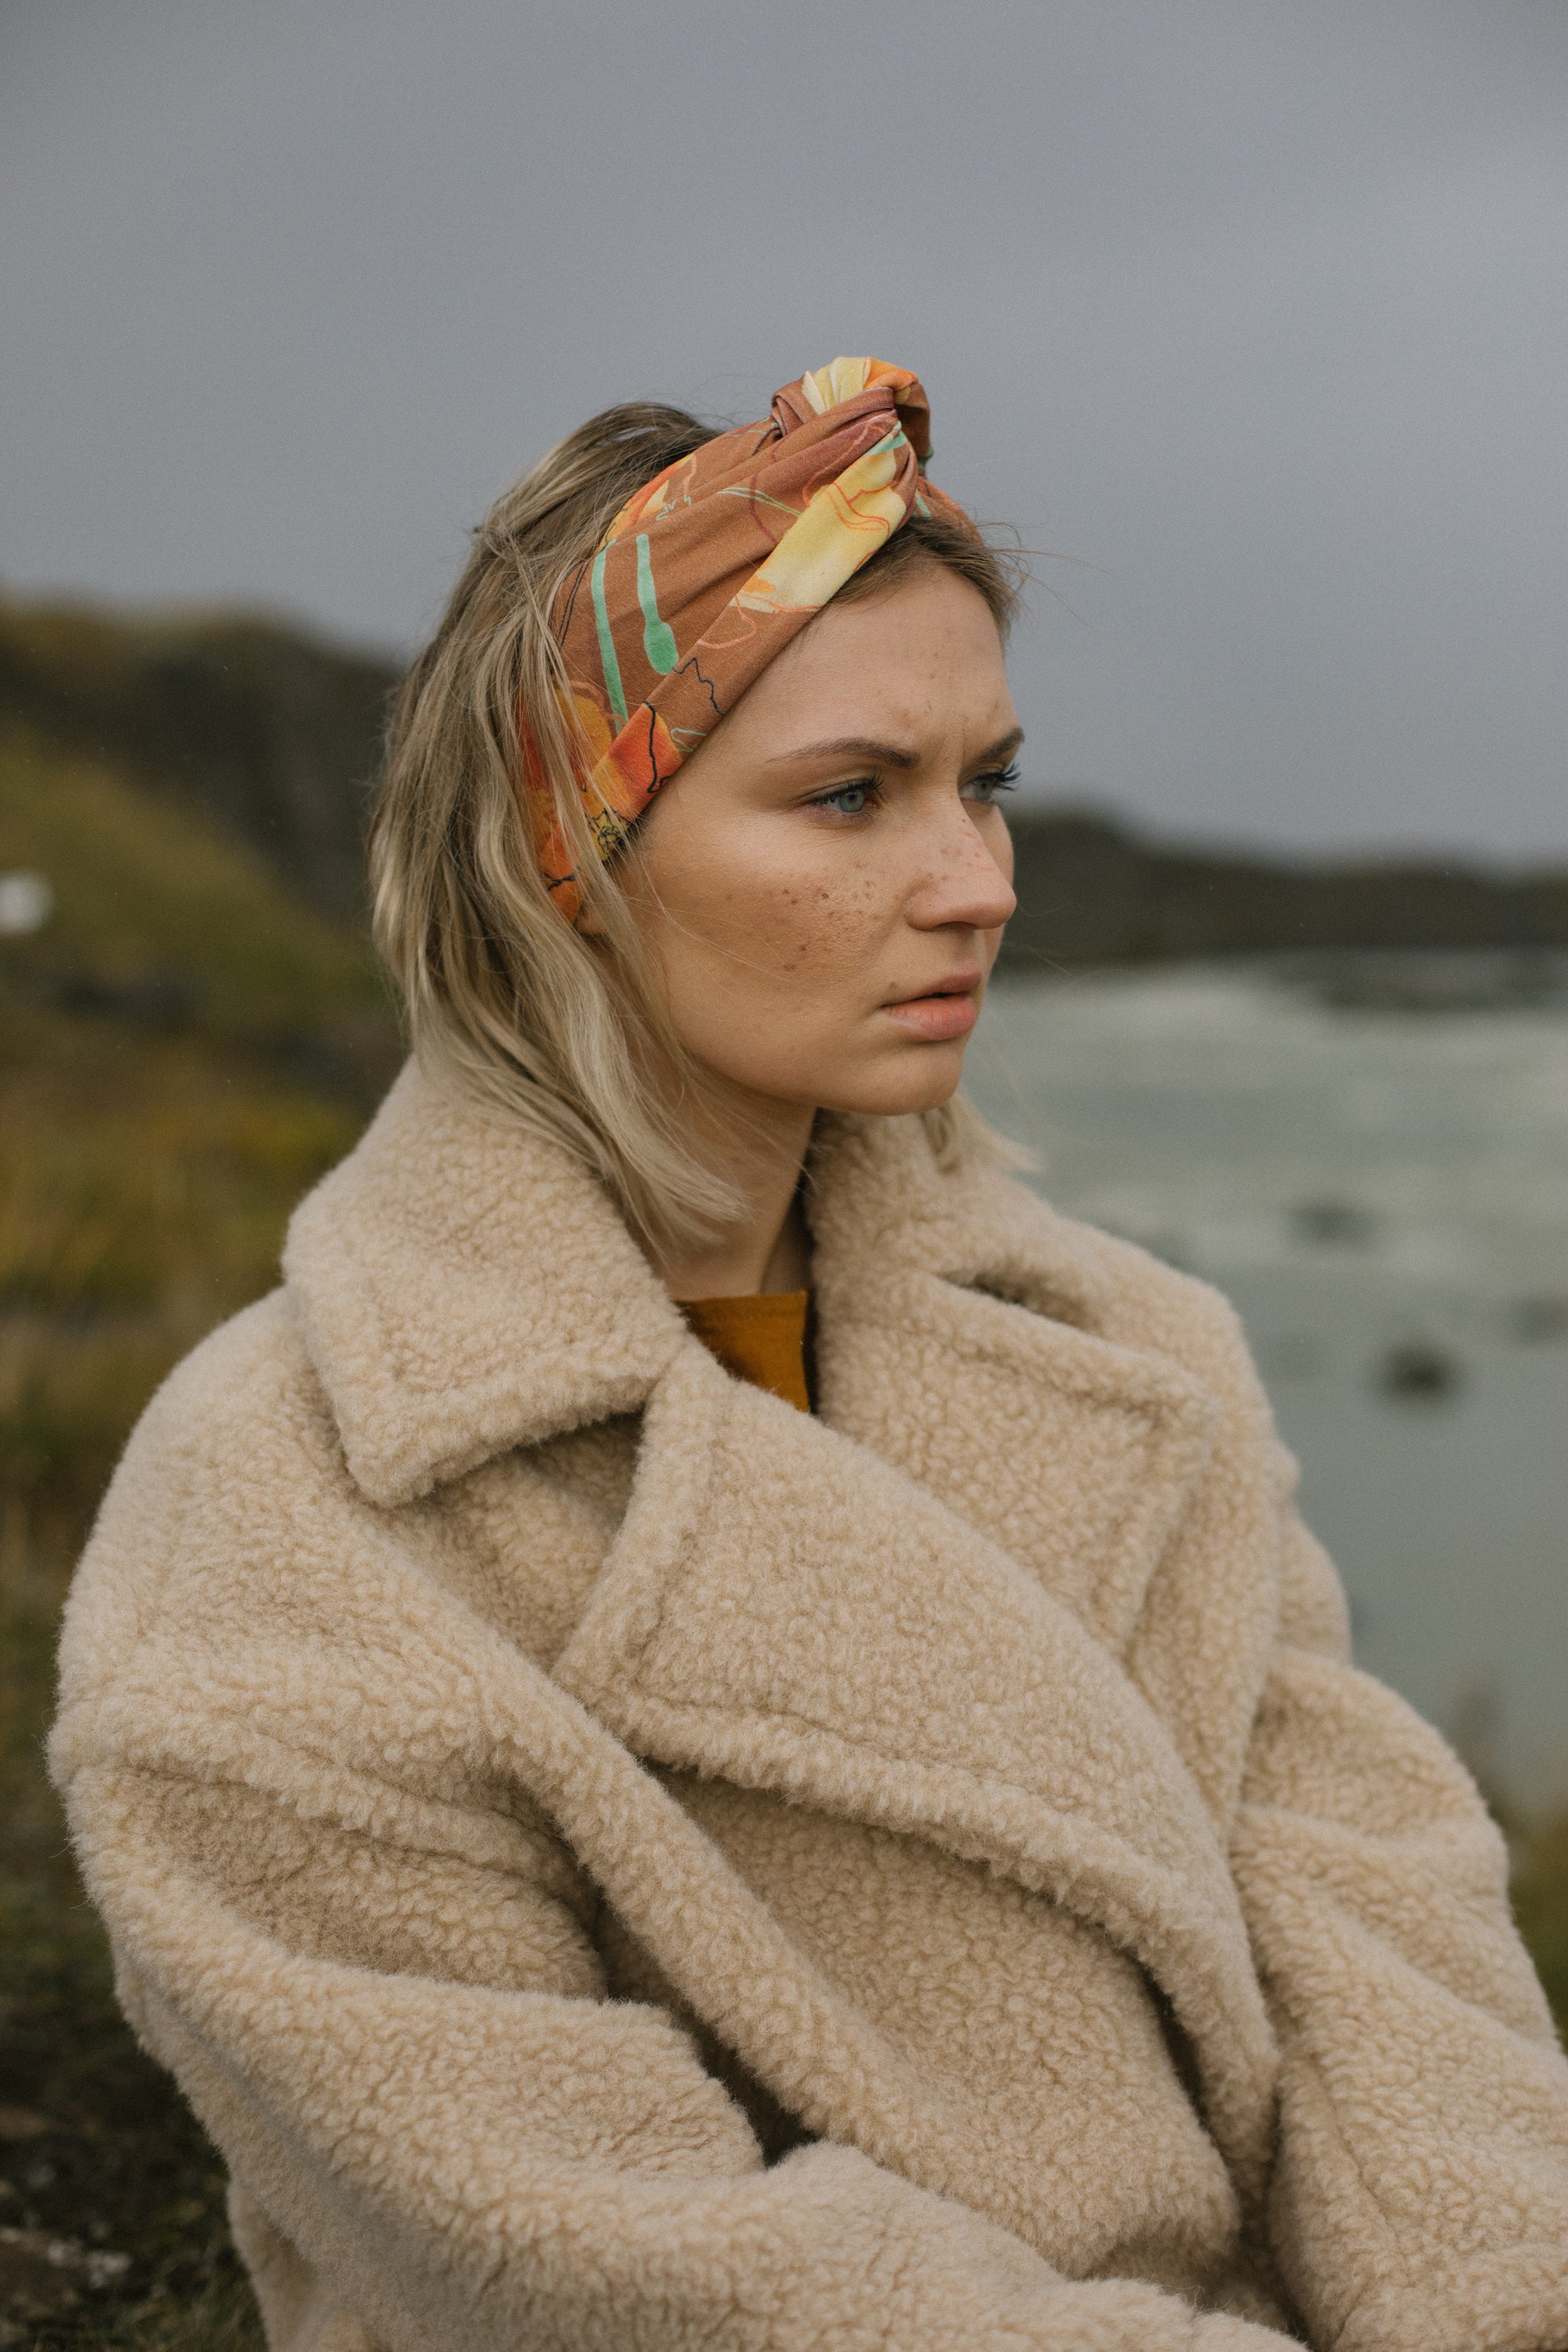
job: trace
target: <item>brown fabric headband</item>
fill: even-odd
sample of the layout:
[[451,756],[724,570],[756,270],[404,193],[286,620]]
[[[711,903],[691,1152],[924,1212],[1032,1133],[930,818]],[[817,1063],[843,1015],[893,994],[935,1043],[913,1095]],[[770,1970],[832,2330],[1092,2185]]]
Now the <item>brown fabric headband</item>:
[[[911,373],[868,358],[840,358],[780,390],[766,419],[717,436],[657,477],[618,512],[595,551],[563,585],[551,617],[569,677],[569,720],[582,752],[578,785],[601,861],[611,856],[651,800],[780,651],[914,511],[940,511],[973,530],[965,515],[922,478],[930,449],[929,403]],[[571,851],[525,726],[527,802],[542,872],[563,910],[574,920],[581,897]]]

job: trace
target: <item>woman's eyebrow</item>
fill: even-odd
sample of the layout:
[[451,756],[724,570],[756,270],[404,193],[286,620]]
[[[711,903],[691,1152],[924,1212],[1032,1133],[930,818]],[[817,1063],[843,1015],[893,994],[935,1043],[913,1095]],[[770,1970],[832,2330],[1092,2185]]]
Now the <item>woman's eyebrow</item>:
[[850,736],[826,740],[793,748],[784,753],[773,756],[766,764],[780,764],[811,759],[850,757],[864,759],[876,764],[908,770],[919,765],[919,754],[908,749],[867,738]]
[[[920,754],[909,749],[873,739],[851,736],[822,740],[796,747],[771,757],[765,764],[782,764],[807,760],[848,757],[863,759],[875,764],[907,771],[920,765]],[[1009,759],[1023,745],[1023,728],[1016,728],[975,756],[975,765]]]
[[1017,725],[977,755],[976,766],[1010,761],[1021,748],[1025,740],[1025,730]]

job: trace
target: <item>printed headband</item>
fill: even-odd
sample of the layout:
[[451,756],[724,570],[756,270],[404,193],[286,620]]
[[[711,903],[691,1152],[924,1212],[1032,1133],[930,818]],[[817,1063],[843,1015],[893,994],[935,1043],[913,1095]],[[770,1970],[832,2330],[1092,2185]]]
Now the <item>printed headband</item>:
[[[973,530],[962,511],[922,478],[930,446],[928,400],[911,373],[868,358],[840,358],[779,391],[767,419],[720,435],[659,474],[618,512],[594,554],[564,582],[550,617],[570,683],[565,715],[582,752],[578,786],[601,862],[611,856],[656,794],[780,651],[909,517],[936,510]],[[572,854],[525,725],[525,793],[542,869],[559,906],[574,921],[581,898]]]

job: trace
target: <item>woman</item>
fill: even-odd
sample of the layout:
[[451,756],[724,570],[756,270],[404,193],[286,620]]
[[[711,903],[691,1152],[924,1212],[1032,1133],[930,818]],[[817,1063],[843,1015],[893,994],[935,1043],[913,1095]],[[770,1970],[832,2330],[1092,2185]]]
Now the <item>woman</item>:
[[1537,2352],[1568,2344],[1568,2073],[1507,1908],[1503,1850],[1460,1766],[1396,1697],[1351,1669],[1339,1587],[1289,1507],[1291,1478],[1230,1310],[1206,1287],[1055,1213],[1012,1181],[953,1090],[1012,898],[1002,795],[1019,738],[1001,656],[1012,587],[973,526],[924,480],[925,396],[906,371],[843,360],[787,387],[763,423],[716,436],[668,409],[611,410],[562,445],[496,509],[399,709],[372,845],[379,939],[408,1001],[417,1054],[361,1145],[297,1213],[279,1289],[205,1343],[151,1406],[111,1488],[71,1601],[54,1765],[132,2016],[226,2155],[235,2224],[276,2352],[1034,2347],[1058,2352],[1240,2352],[1295,2337],[1347,2352]]

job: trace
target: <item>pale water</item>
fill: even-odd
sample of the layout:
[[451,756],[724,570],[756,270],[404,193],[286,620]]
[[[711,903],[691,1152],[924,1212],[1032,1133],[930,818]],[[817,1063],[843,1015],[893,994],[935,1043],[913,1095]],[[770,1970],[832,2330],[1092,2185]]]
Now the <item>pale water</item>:
[[970,1058],[969,1090],[988,1117],[1041,1154],[1040,1186],[1059,1207],[1131,1237],[1221,1286],[1242,1312],[1286,1440],[1302,1462],[1305,1512],[1337,1559],[1352,1600],[1358,1658],[1447,1727],[1491,1741],[1506,1775],[1536,1794],[1568,1779],[1568,991],[1546,987],[1533,1004],[1481,986],[1478,1008],[1394,1012],[1333,1008],[1317,982],[1274,968],[1228,965],[998,982]]

